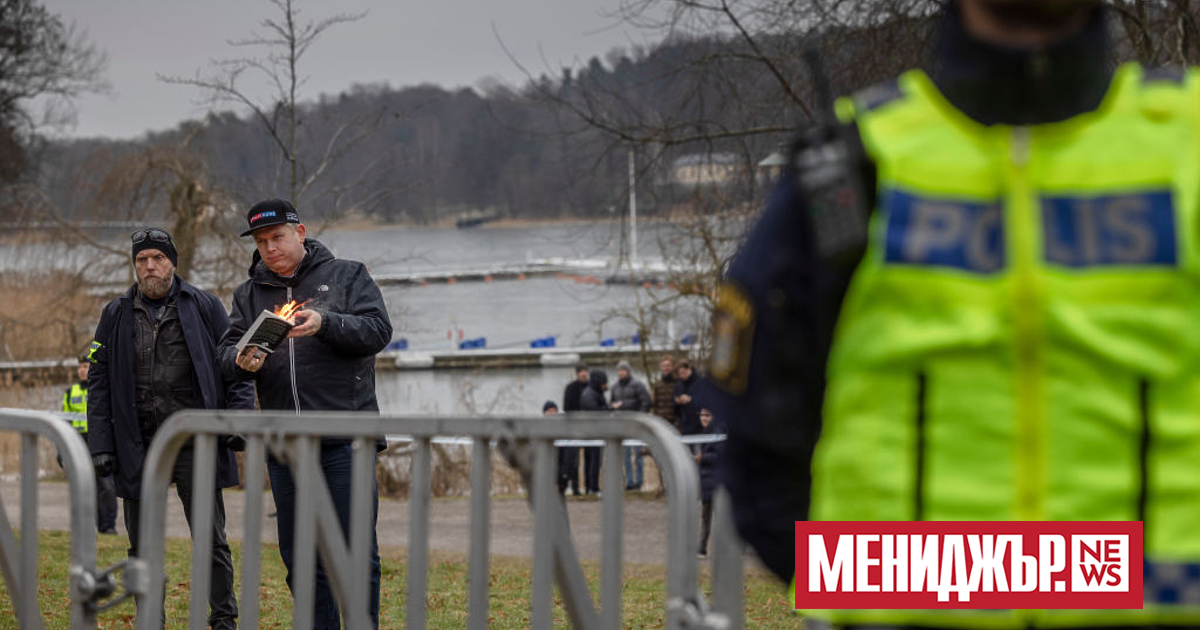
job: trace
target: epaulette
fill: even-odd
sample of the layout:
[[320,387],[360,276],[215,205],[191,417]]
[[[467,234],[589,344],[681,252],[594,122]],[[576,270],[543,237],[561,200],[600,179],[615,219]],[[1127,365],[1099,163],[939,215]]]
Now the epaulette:
[[885,82],[881,82],[863,89],[855,93],[852,98],[859,113],[870,112],[892,102],[902,99],[907,95],[901,88],[897,79]]
[[1159,67],[1147,68],[1143,71],[1142,80],[1143,85],[1151,83],[1164,82],[1182,86],[1186,78],[1186,68],[1179,66],[1161,66]]

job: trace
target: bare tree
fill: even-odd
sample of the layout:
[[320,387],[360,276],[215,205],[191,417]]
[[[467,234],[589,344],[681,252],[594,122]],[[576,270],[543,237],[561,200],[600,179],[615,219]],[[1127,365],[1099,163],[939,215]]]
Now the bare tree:
[[[201,88],[210,106],[231,105],[247,109],[276,149],[279,160],[271,188],[286,187],[289,200],[296,205],[314,195],[328,197],[336,211],[350,205],[362,207],[374,203],[381,193],[377,191],[364,191],[353,183],[321,185],[338,160],[352,151],[389,120],[384,111],[376,111],[345,121],[320,121],[305,119],[318,108],[301,104],[306,76],[302,70],[304,57],[325,32],[336,26],[353,23],[365,17],[366,13],[340,13],[318,20],[303,20],[301,11],[293,0],[268,0],[278,15],[260,21],[260,29],[245,39],[228,42],[231,46],[260,53],[215,62],[208,74],[197,72],[194,77],[159,77],[165,82]],[[262,98],[255,96],[264,84],[269,96]],[[262,186],[254,186],[255,196]]]
[[[28,173],[35,160],[39,132],[72,122],[74,115],[71,100],[82,93],[107,89],[103,75],[107,58],[73,29],[35,0],[0,0],[0,182],[13,183]],[[14,218],[10,209],[6,218]]]

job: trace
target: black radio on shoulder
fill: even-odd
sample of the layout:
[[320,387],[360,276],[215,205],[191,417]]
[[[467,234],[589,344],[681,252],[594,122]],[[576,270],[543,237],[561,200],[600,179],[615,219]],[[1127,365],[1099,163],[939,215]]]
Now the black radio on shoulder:
[[855,266],[860,259],[868,242],[869,200],[863,180],[863,165],[865,160],[860,143],[848,126],[840,123],[835,117],[827,78],[822,69],[817,51],[811,46],[806,49],[805,56],[813,76],[819,110],[817,123],[802,133],[793,147],[791,166],[795,171],[795,180],[802,193],[810,220],[817,252],[822,261],[839,266]]

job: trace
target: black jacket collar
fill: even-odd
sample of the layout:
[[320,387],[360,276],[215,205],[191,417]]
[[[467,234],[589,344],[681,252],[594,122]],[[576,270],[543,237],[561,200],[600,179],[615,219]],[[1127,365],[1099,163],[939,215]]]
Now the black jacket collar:
[[949,102],[972,119],[982,124],[1028,125],[1057,122],[1094,110],[1100,105],[1109,88],[1115,65],[1111,55],[1105,9],[1098,8],[1086,26],[1068,39],[1043,50],[1004,47],[977,39],[965,31],[957,2],[951,2],[940,18],[937,30],[935,53],[929,65],[930,75],[936,86]]

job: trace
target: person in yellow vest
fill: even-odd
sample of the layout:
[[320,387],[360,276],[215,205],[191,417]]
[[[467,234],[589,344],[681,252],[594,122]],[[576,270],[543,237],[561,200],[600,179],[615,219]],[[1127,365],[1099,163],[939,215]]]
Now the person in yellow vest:
[[729,426],[721,480],[731,491],[736,527],[785,584],[794,578],[794,521],[1073,521],[1144,521],[1144,610],[976,611],[882,610],[804,611],[806,628],[990,628],[1184,627],[1200,625],[1200,272],[1200,73],[1113,63],[1106,4],[1066,0],[953,0],[938,15],[933,63],[836,103],[840,126],[798,141],[789,171],[727,272],[714,317],[714,348],[704,400]]
[[[87,414],[88,379],[90,364],[89,358],[85,355],[79,357],[77,371],[78,381],[66,389],[63,396],[62,411],[70,414],[69,419],[76,431],[86,440],[88,431]],[[97,477],[97,529],[102,534],[117,534],[115,529],[117,510],[117,503],[114,480],[112,476]]]

